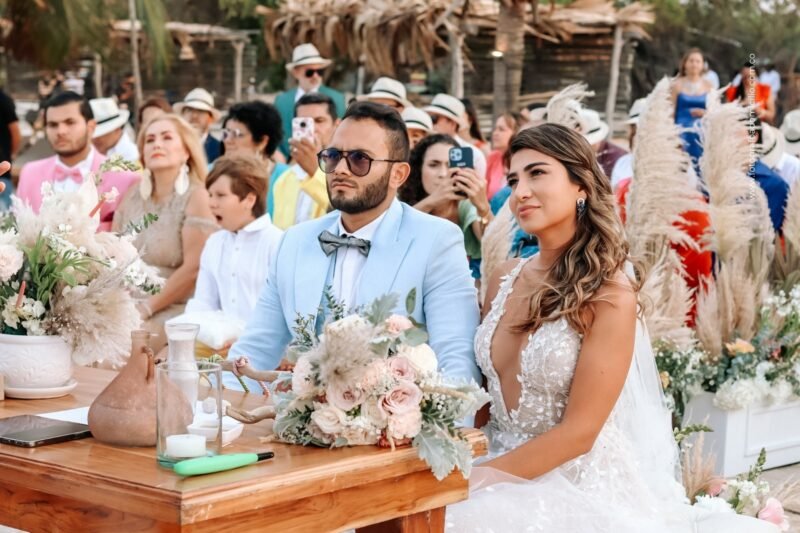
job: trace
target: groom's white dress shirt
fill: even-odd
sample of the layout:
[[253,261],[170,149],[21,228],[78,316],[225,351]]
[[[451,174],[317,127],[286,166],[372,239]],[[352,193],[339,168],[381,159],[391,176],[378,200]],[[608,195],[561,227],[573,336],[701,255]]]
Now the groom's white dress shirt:
[[[342,246],[335,252],[336,256],[332,286],[334,295],[337,299],[345,304],[346,308],[351,309],[357,300],[357,292],[361,274],[367,257],[356,248]],[[378,227],[387,214],[385,212],[376,219],[353,233],[347,232],[342,223],[340,217],[338,222],[339,236],[350,236],[369,241],[372,240]]]

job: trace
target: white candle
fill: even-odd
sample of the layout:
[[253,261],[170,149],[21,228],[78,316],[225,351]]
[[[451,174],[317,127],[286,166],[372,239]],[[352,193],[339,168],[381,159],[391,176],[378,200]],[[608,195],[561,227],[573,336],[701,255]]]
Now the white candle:
[[177,458],[188,458],[206,456],[206,439],[203,435],[183,434],[166,436],[166,455]]

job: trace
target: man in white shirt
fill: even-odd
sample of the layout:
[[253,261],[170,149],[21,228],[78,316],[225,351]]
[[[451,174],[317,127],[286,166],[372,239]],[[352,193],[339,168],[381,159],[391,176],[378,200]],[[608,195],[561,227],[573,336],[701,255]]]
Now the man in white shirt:
[[776,128],[762,122],[761,142],[757,147],[760,161],[775,172],[792,187],[795,185],[800,177],[800,159],[786,151],[786,143],[783,134]]
[[431,116],[433,123],[433,128],[436,133],[447,135],[455,139],[457,143],[463,147],[470,147],[473,153],[473,161],[476,172],[480,178],[485,179],[487,163],[483,152],[460,137],[457,132],[466,126],[466,113],[464,105],[458,98],[445,94],[437,94],[432,101],[424,110]]
[[130,117],[130,111],[120,109],[113,98],[99,98],[90,100],[90,105],[92,109],[96,124],[92,140],[94,147],[102,154],[108,157],[118,155],[131,162],[139,162],[138,148],[126,131],[126,126]]
[[337,210],[322,218],[297,225],[286,231],[253,316],[244,333],[230,350],[229,357],[248,356],[256,368],[271,369],[277,366],[291,340],[296,319],[310,317],[320,332],[326,317],[325,294],[328,290],[350,310],[370,303],[382,295],[393,293],[400,297],[395,312],[405,315],[402,304],[409,292],[415,288],[418,298],[412,317],[427,327],[430,345],[438,357],[440,370],[447,376],[459,380],[480,380],[480,373],[474,360],[473,339],[479,318],[476,291],[470,275],[461,230],[449,221],[422,213],[396,199],[397,192],[409,175],[409,146],[406,128],[398,113],[384,105],[366,102],[352,104],[328,145],[319,155],[320,168],[325,172],[331,205]]

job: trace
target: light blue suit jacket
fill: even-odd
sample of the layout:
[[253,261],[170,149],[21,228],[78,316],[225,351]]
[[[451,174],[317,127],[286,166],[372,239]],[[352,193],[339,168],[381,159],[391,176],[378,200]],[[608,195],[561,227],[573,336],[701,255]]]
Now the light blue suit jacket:
[[[440,369],[446,377],[481,382],[474,355],[473,342],[479,319],[476,291],[469,269],[463,241],[463,232],[453,223],[418,211],[395,199],[375,233],[370,251],[360,276],[356,305],[364,305],[387,293],[397,293],[400,297],[396,313],[405,315],[405,297],[412,288],[417,288],[417,304],[412,317],[427,326],[430,345],[437,355]],[[277,366],[292,338],[292,328],[298,315],[317,315],[335,255],[326,256],[319,245],[318,235],[325,230],[338,233],[339,212],[333,212],[319,219],[299,224],[286,231],[271,267],[269,277],[244,333],[230,350],[230,357],[247,355],[256,369],[272,369]]]

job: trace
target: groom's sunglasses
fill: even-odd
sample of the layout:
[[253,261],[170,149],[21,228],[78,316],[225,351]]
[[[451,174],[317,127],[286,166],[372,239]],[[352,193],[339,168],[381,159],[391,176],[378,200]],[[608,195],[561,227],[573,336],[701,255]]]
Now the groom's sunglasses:
[[319,166],[324,173],[329,174],[334,172],[343,157],[350,172],[357,177],[364,177],[370,172],[372,161],[381,162],[394,163],[405,162],[400,160],[378,159],[372,158],[364,152],[359,150],[341,151],[334,148],[329,148],[321,151],[317,154]]

